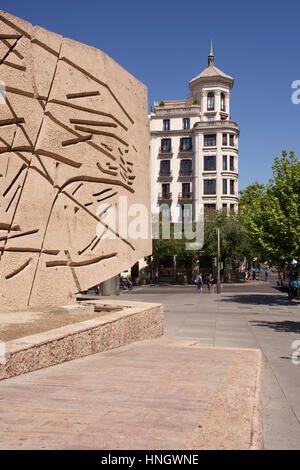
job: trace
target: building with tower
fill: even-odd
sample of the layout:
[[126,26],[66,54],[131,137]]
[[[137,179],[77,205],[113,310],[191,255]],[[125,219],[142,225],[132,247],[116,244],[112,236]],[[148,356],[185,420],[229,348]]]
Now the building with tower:
[[188,99],[156,102],[151,108],[150,121],[150,143],[152,206],[154,210],[170,211],[172,221],[177,222],[186,217],[195,221],[198,217],[199,207],[204,206],[204,210],[212,209],[238,211],[238,150],[239,128],[236,122],[231,120],[230,109],[230,92],[233,87],[234,81],[232,77],[226,74],[216,67],[212,42],[211,43],[207,67],[188,83],[192,95]]

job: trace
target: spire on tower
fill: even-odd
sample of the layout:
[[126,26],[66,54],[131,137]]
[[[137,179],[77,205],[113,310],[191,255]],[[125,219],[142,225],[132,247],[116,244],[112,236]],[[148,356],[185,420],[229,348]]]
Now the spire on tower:
[[210,50],[208,58],[208,66],[214,66],[215,62],[213,50],[213,46],[212,39],[210,45]]

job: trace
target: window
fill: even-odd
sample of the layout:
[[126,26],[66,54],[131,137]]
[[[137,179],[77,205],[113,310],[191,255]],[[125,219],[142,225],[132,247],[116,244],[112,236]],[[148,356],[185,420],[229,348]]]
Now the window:
[[169,198],[170,194],[170,185],[169,183],[167,184],[162,184],[162,194],[164,198]]
[[182,192],[183,196],[188,197],[190,197],[190,183],[183,183],[182,186]]
[[232,195],[236,194],[234,193],[234,189],[235,183],[234,185],[235,181],[234,180],[230,180],[230,194]]
[[223,155],[223,171],[227,171],[227,155]]
[[235,206],[234,204],[230,204],[230,211],[233,212],[234,212]]
[[223,93],[221,93],[221,111],[225,112],[225,94]]
[[207,110],[212,111],[210,110],[214,110],[215,104],[214,105],[215,101],[215,96],[213,92],[209,92],[207,96]]
[[161,161],[160,175],[163,176],[170,176],[170,160],[165,160]]
[[208,180],[204,180],[204,194],[207,195],[212,194],[216,194],[216,181],[215,179],[212,179]]
[[223,203],[222,205],[222,209],[225,211],[227,211],[227,203]]
[[230,146],[234,146],[234,134],[230,134],[230,141],[229,139]]
[[169,119],[165,119],[164,121],[163,119],[163,130],[165,131],[169,131],[170,129],[170,121]]
[[216,210],[216,204],[204,204],[204,212],[207,213],[207,212],[212,210]]
[[234,156],[230,156],[230,171],[234,171]]
[[184,118],[183,121],[183,129],[190,129],[190,118]]
[[185,204],[181,206],[182,208],[182,218],[183,220],[192,221],[192,205],[190,204]]
[[171,150],[171,139],[162,139],[161,142],[161,151],[164,152],[170,152]]
[[204,159],[204,170],[207,171],[215,171],[216,169],[216,156],[205,156]]
[[191,150],[192,148],[192,139],[190,138],[181,138],[180,141],[180,150]]
[[205,147],[212,146],[216,146],[216,134],[207,134],[209,135],[204,135],[204,145]]
[[207,117],[207,121],[214,121],[215,118],[214,115],[208,115]]
[[223,194],[227,194],[227,179],[223,179]]
[[188,159],[186,159],[181,161],[181,175],[184,176],[190,176],[192,173],[192,161]]
[[223,132],[222,139],[222,144],[223,146],[227,146],[227,136],[226,132],[225,135]]
[[168,204],[163,204],[161,205],[160,206],[160,211],[162,215],[162,218],[165,220],[170,220],[170,208]]

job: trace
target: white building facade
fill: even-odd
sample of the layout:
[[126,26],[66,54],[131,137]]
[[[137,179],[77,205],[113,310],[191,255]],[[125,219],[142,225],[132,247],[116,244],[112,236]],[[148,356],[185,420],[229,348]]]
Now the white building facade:
[[214,57],[212,43],[208,59],[208,67],[189,83],[192,96],[185,100],[168,101],[157,103],[151,108],[150,121],[150,145],[152,202],[152,207],[155,212],[170,210],[172,222],[180,222],[183,217],[197,221],[199,208],[203,204],[205,209],[214,209],[238,212],[238,150],[239,128],[237,124],[231,120],[230,111],[230,93],[234,82],[233,78],[225,74],[214,65]]

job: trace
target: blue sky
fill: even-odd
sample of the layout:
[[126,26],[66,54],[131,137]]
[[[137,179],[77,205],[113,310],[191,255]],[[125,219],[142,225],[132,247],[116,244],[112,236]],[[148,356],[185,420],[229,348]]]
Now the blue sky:
[[185,98],[188,93],[188,82],[206,67],[210,38],[214,41],[216,66],[235,78],[235,85],[232,92],[231,107],[232,118],[241,127],[239,170],[240,190],[255,180],[265,182],[271,177],[273,157],[281,154],[282,149],[293,150],[300,158],[300,106],[291,103],[291,85],[294,80],[300,80],[300,37],[299,32],[300,0],[287,0],[283,2],[249,0],[215,0],[211,3],[201,0],[182,1],[174,0],[134,0],[120,1],[86,0],[82,2],[66,0],[44,2],[33,0],[1,0],[1,9],[70,38],[89,44],[104,51],[148,86],[149,106],[156,100]]

